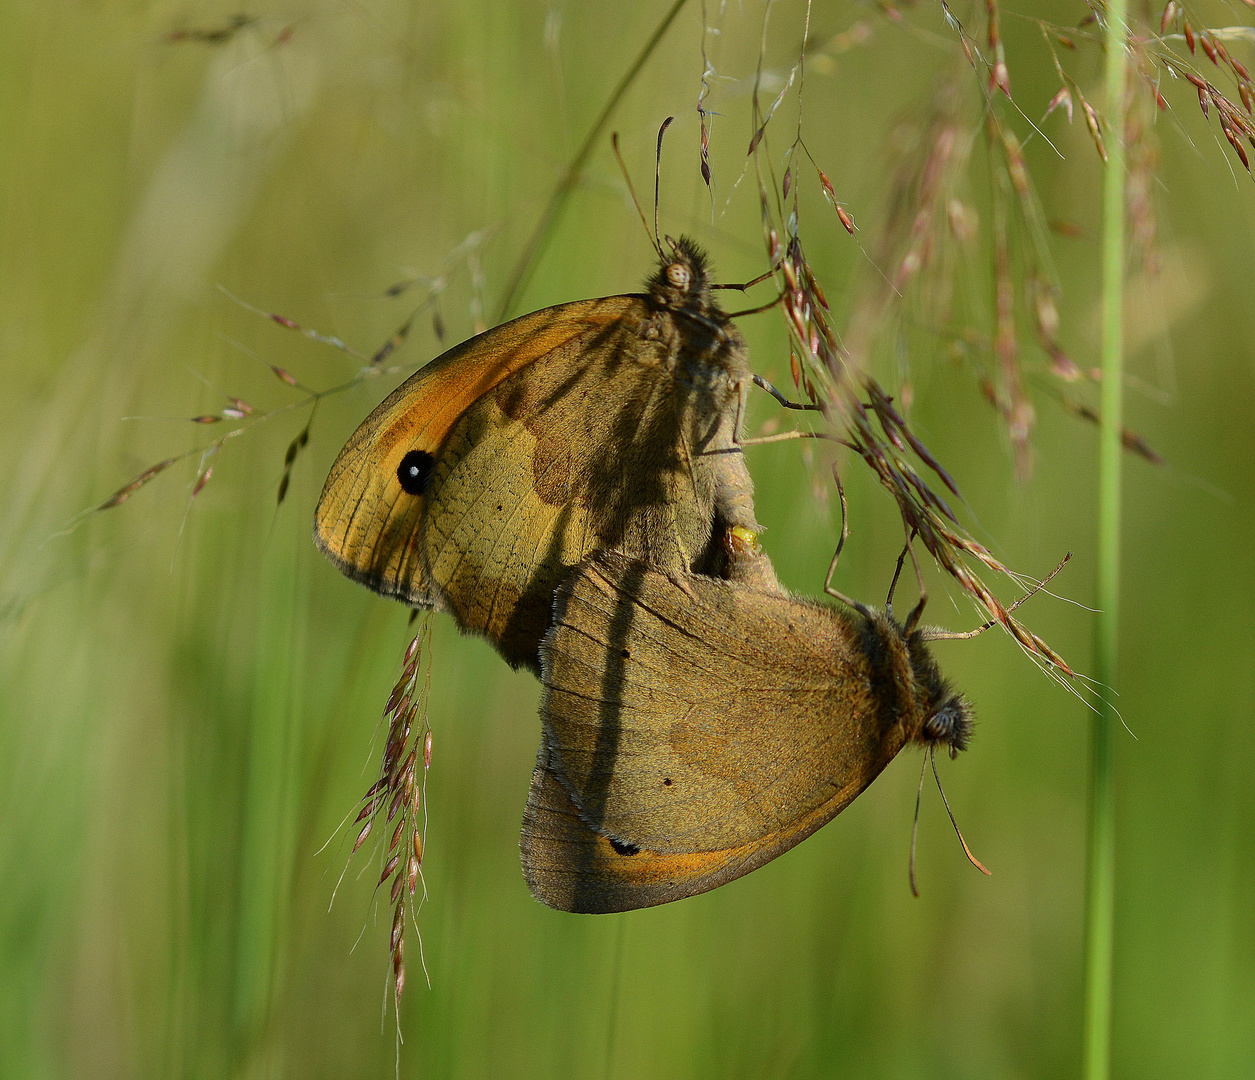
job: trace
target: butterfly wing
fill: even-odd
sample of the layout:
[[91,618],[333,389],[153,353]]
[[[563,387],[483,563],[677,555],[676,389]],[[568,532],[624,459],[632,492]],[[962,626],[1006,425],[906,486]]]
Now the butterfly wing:
[[[542,648],[547,766],[533,778],[531,845],[541,865],[563,865],[563,853],[600,852],[598,860],[583,857],[585,892],[622,890],[624,880],[651,866],[642,888],[658,873],[673,875],[669,888],[687,896],[740,876],[797,843],[849,804],[896,754],[905,740],[904,729],[878,710],[857,623],[828,608],[696,576],[664,575],[618,556],[605,555],[587,565],[559,592],[556,621]],[[564,788],[566,803],[550,790],[554,781]],[[627,859],[614,844],[638,850]]]
[[[712,447],[729,449],[744,366],[741,347],[726,349],[702,369],[704,381],[675,374],[690,359],[666,318],[650,311],[642,297],[622,296],[549,309],[484,335],[421,371],[373,413],[334,466],[315,522],[320,544],[349,576],[413,604],[448,608],[466,631],[485,634],[511,663],[538,668],[537,647],[551,619],[553,590],[590,551],[616,546],[661,567],[711,569],[719,557],[725,517],[753,527],[751,484],[740,453],[706,453]],[[417,456],[426,471],[421,492],[407,491],[396,472]]]
[[432,575],[462,627],[489,636],[508,659],[538,667],[538,645],[553,616],[553,591],[589,552],[615,546],[657,566],[686,570],[709,561],[723,534],[717,508],[721,486],[750,487],[741,456],[694,453],[695,430],[713,413],[722,418],[729,443],[733,414],[726,403],[682,385],[667,370],[661,348],[640,340],[640,325],[626,319],[601,333],[582,337],[562,352],[511,377],[472,406],[448,438],[436,464],[422,540]]
[[332,466],[315,514],[314,533],[317,545],[343,573],[380,593],[420,607],[438,604],[417,542],[427,502],[425,493],[409,494],[403,488],[397,472],[407,454],[429,455],[432,464],[451,430],[478,399],[518,371],[554,353],[582,335],[609,325],[621,315],[627,296],[567,304],[536,312],[477,336],[434,359],[394,390],[357,429]]
[[661,904],[705,891],[745,874],[779,853],[751,845],[715,851],[666,854],[621,845],[589,827],[551,766],[549,746],[542,740],[524,814],[520,848],[525,879],[533,896],[555,909],[579,913],[602,913],[631,910]]
[[834,808],[825,805],[793,821],[791,829],[754,842],[714,849],[685,852],[658,852],[616,840],[590,827],[551,763],[551,750],[543,738],[524,813],[520,847],[524,875],[532,895],[554,909],[576,913],[610,913],[654,906],[697,895],[737,879],[771,861],[828,822],[849,800]]

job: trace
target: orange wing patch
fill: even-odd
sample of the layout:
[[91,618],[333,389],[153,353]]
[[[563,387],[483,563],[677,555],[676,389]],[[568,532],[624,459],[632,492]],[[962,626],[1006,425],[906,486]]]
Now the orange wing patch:
[[608,913],[654,906],[701,893],[749,872],[769,859],[761,845],[748,844],[721,850],[666,854],[616,844],[584,823],[561,781],[550,767],[544,745],[534,773],[524,814],[521,851],[524,874],[532,894],[551,908],[580,913]]
[[579,913],[609,913],[659,905],[702,893],[746,875],[799,843],[836,816],[866,787],[864,782],[849,785],[775,833],[751,842],[710,850],[664,853],[619,843],[587,826],[567,789],[552,768],[549,751],[543,741],[525,807],[520,847],[525,879],[534,897],[555,909]]

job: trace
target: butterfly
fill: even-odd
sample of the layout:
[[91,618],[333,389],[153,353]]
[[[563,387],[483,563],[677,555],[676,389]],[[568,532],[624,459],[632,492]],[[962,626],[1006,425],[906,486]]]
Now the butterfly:
[[524,816],[521,849],[525,876],[533,895],[555,909],[582,912],[611,912],[656,905],[703,892],[742,876],[794,846],[848,806],[907,744],[949,748],[952,754],[966,747],[972,725],[970,706],[944,681],[926,643],[931,631],[916,627],[917,612],[902,626],[890,614],[860,604],[848,611],[771,590],[674,570],[666,571],[609,551],[591,558],[557,591],[554,622],[541,647],[543,738]]
[[484,635],[511,664],[539,672],[538,647],[551,622],[554,589],[592,552],[615,548],[662,569],[728,576],[725,538],[732,529],[756,535],[751,482],[741,451],[741,421],[750,384],[757,381],[783,402],[781,395],[750,371],[744,339],[713,298],[705,255],[691,239],[669,239],[644,293],[573,302],[534,312],[472,338],[428,363],[388,396],[359,427],[334,462],[315,513],[316,544],[345,575],[414,607],[448,610],[465,632]]

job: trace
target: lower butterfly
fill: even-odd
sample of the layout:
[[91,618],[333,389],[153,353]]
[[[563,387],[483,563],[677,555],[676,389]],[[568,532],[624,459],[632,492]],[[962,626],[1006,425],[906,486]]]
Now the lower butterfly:
[[587,561],[557,592],[554,625],[542,643],[542,743],[524,816],[521,846],[525,876],[534,895],[552,907],[575,912],[613,912],[655,905],[703,892],[748,873],[792,847],[837,815],[909,744],[959,751],[966,746],[972,724],[969,706],[943,679],[926,645],[927,631],[861,604],[849,612],[775,591],[655,568],[613,552]]

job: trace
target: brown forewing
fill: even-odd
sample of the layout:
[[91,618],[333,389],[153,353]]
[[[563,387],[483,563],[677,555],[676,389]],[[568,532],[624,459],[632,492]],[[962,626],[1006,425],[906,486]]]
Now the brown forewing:
[[413,449],[437,455],[448,434],[472,404],[512,374],[557,350],[573,337],[611,324],[621,315],[627,296],[604,300],[582,301],[539,311],[478,336],[454,348],[424,366],[389,395],[360,426],[338,456],[329,474],[314,517],[315,542],[343,573],[377,591],[417,606],[434,606],[439,602],[416,545],[427,499],[403,492],[396,473],[403,457]]
[[[372,414],[336,460],[315,517],[319,545],[348,576],[414,605],[448,608],[465,630],[486,635],[510,662],[538,669],[537,648],[550,619],[552,591],[575,564],[592,551],[614,546],[665,568],[723,572],[721,537],[730,523],[754,527],[751,482],[732,434],[748,372],[743,343],[733,327],[712,336],[667,310],[654,310],[638,295],[567,304],[522,318],[458,347],[415,374]],[[397,479],[397,466],[414,449],[433,456],[426,493],[406,494]]]

